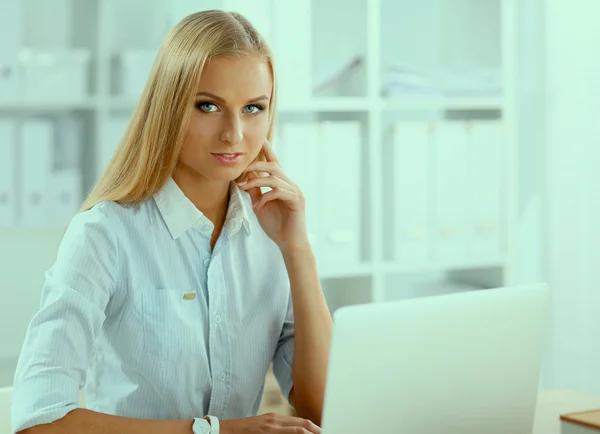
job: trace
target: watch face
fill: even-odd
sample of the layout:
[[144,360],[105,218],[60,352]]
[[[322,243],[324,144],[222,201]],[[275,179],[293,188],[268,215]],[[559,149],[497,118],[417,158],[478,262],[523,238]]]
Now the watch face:
[[211,430],[211,427],[209,423],[205,419],[201,418],[196,418],[194,421],[192,429],[194,434],[209,434]]

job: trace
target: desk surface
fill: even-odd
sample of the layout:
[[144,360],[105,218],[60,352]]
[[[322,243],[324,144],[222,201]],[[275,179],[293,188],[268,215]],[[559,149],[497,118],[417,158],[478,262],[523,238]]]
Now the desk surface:
[[560,434],[560,415],[566,413],[600,409],[600,396],[593,396],[571,391],[563,390],[546,390],[539,393],[535,419],[533,434]]
[[[600,396],[592,396],[565,390],[548,390],[546,391],[541,391],[538,398],[533,434],[560,434],[560,415],[565,413],[583,411],[596,409],[600,409]],[[0,408],[0,433],[9,432],[8,421],[8,412],[3,418],[2,411],[4,408]],[[4,404],[1,406],[8,410],[8,405]],[[4,422],[6,427],[2,426]]]

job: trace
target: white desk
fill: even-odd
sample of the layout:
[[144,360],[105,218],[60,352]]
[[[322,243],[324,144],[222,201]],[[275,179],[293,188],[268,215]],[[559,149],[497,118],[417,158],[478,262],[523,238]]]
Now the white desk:
[[[593,409],[600,409],[600,396],[592,396],[570,391],[554,390],[540,392],[536,414],[533,434],[560,434],[560,415],[566,413],[577,411],[583,411]],[[0,408],[0,434],[10,433],[8,419],[8,402],[0,403],[3,408]]]
[[540,391],[535,418],[534,430],[533,434],[560,434],[560,415],[566,413],[596,409],[600,409],[600,396],[593,396],[571,391],[563,390],[549,390],[545,391]]

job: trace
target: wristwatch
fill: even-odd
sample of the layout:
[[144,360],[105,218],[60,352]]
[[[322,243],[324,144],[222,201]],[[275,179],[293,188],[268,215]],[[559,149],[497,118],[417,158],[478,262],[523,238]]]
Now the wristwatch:
[[218,417],[213,416],[207,416],[204,418],[194,418],[192,429],[194,434],[219,434],[220,430]]

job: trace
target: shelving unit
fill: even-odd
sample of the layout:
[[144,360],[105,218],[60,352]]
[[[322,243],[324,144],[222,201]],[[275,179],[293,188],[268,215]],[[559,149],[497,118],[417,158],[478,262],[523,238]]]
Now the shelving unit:
[[464,97],[460,98],[442,97],[408,97],[404,98],[400,98],[382,99],[383,109],[388,110],[436,110],[440,111],[463,110],[502,110],[505,101],[500,97]]
[[[307,59],[312,76],[309,82],[312,88],[356,58],[359,66],[347,85],[335,91],[307,94],[305,98],[281,99],[278,104],[279,122],[338,120],[357,120],[363,124],[362,169],[364,191],[360,192],[362,209],[361,247],[363,262],[320,269],[328,299],[333,308],[352,303],[385,301],[390,288],[403,284],[402,277],[422,273],[436,274],[471,287],[499,286],[511,283],[514,253],[516,162],[514,122],[515,110],[514,81],[516,0],[429,0],[418,3],[408,0],[351,0],[343,3],[333,0],[293,0],[305,4],[310,14],[309,27],[289,37],[310,40]],[[429,122],[484,120],[502,120],[503,136],[501,243],[500,257],[491,260],[465,259],[410,265],[389,257],[386,252],[390,229],[401,217],[385,192],[393,174],[385,171],[390,128],[396,122],[406,120]],[[115,74],[116,56],[126,49],[156,49],[169,28],[183,15],[197,8],[239,7],[250,16],[260,10],[274,10],[277,0],[236,1],[154,0],[55,0],[51,7],[42,0],[23,0],[21,23],[23,43],[42,49],[86,47],[91,53],[89,96],[80,102],[28,101],[0,96],[0,117],[7,115],[25,117],[36,114],[70,113],[85,120],[88,135],[82,145],[85,192],[89,190],[98,177],[96,160],[100,148],[107,145],[106,125],[113,119],[130,115],[138,100],[119,93]],[[391,61],[428,71],[476,62],[499,71],[501,91],[442,94],[414,91],[386,96],[386,69]],[[282,29],[273,21],[261,19],[257,24],[278,48],[276,33]],[[39,240],[21,229],[22,242],[34,249]],[[4,276],[24,267],[0,263],[0,274]],[[57,37],[48,33],[59,26],[53,23],[64,23],[64,30]],[[51,22],[53,26],[41,25],[39,32],[32,30],[41,20]],[[0,247],[7,233],[13,229],[0,229]],[[302,30],[297,22],[289,31]],[[55,227],[46,229],[52,232],[65,230]]]
[[8,101],[10,100],[0,101],[0,114],[5,115],[8,113],[17,112],[25,114],[28,114],[36,112],[52,112],[75,111],[81,111],[98,110],[100,107],[100,102],[96,99],[91,98],[81,102],[39,101],[41,102],[25,101]]

